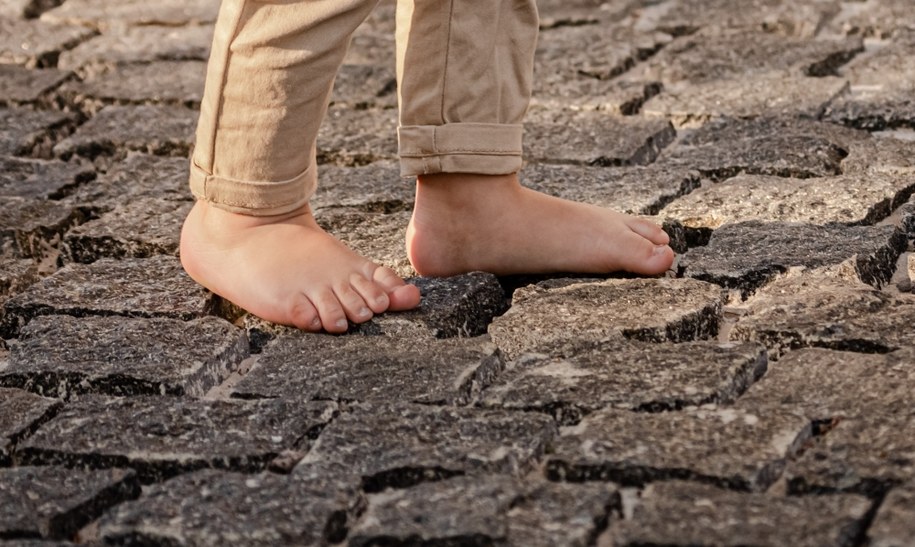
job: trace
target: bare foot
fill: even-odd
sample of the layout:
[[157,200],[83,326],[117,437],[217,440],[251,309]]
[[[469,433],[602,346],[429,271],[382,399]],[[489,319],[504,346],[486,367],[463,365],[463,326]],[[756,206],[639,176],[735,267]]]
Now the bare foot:
[[444,276],[476,270],[501,274],[573,272],[578,273],[603,273],[625,271],[649,275],[662,273],[670,267],[674,258],[667,233],[653,223],[596,206],[559,199],[522,187],[516,175],[492,176],[456,174],[418,176],[415,208],[407,234],[408,255],[416,271],[423,275]]
[[343,332],[347,330],[347,319],[355,323],[365,322],[375,314],[388,310],[404,310],[416,307],[421,299],[416,286],[406,284],[392,271],[357,255],[317,226],[308,205],[284,216],[254,217],[227,212],[198,200],[185,221],[181,235],[180,252],[183,266],[191,277],[206,288],[265,320],[313,331]]

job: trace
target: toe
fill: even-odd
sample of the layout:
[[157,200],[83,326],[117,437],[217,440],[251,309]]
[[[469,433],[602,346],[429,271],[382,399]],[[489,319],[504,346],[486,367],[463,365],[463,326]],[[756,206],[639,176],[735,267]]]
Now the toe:
[[420,293],[418,288],[414,285],[406,284],[392,269],[385,267],[378,267],[373,274],[373,279],[387,294],[390,300],[389,310],[398,311],[412,309],[418,306],[420,301]]
[[662,273],[670,267],[674,258],[674,251],[666,245],[652,243],[637,233],[629,232],[623,237],[621,252],[618,256],[622,259],[621,268],[632,273],[647,275],[654,275]]
[[333,291],[327,289],[318,292],[310,298],[316,307],[324,329],[328,332],[333,333],[342,333],[348,331],[348,326],[347,317],[342,305]]
[[348,319],[354,323],[362,323],[372,318],[373,314],[363,298],[350,284],[343,284],[335,287],[334,292],[344,311]]
[[322,330],[322,321],[316,308],[306,295],[300,293],[294,298],[289,311],[289,323],[298,328],[307,331],[316,332]]
[[390,300],[386,292],[377,284],[358,273],[354,273],[350,279],[350,283],[353,288],[363,299],[373,313],[381,313],[388,309],[390,304]]
[[658,225],[648,220],[633,217],[627,222],[627,226],[635,233],[647,239],[655,245],[667,245],[670,241],[669,235]]

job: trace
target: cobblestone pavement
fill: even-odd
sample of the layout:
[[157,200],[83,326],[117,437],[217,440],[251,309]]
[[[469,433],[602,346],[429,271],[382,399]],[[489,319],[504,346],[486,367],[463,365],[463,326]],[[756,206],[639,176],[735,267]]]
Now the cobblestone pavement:
[[[679,255],[674,270],[661,278],[495,277],[486,273],[416,281],[426,298],[418,311],[384,315],[341,336],[303,334],[244,316],[185,277],[176,258],[179,226],[191,203],[185,175],[217,4],[215,0],[0,0],[0,544],[297,545],[915,545],[915,255],[910,254],[915,219],[915,11],[910,0],[543,0],[535,100],[530,109],[524,181],[543,191],[657,218],[671,232]],[[393,9],[385,2],[357,32],[319,141],[322,187],[314,203],[322,224],[358,250],[412,276],[402,245],[413,189],[396,175]]]

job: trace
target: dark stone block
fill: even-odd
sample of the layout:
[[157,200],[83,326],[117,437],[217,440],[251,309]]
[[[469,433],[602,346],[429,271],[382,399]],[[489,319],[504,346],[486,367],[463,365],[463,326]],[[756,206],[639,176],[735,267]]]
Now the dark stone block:
[[0,466],[6,466],[10,464],[12,451],[16,444],[30,435],[44,423],[51,419],[59,410],[62,406],[59,402],[19,390],[0,388]]
[[71,115],[55,111],[40,111],[32,110],[22,107],[0,108],[0,156],[18,155],[23,156],[48,157],[55,142],[62,136],[68,134],[73,124],[73,119]]
[[60,199],[72,193],[78,186],[94,179],[95,172],[85,167],[54,160],[50,161],[8,157],[0,157],[0,199],[7,197],[56,199]]
[[154,198],[172,201],[194,201],[188,186],[189,161],[185,158],[163,157],[134,152],[129,152],[124,160],[113,165],[103,174],[89,183],[81,185],[68,201],[90,204],[97,207],[113,208],[118,205],[127,204],[140,198]]
[[121,65],[89,76],[80,82],[67,85],[60,93],[90,112],[96,112],[106,105],[175,105],[198,108],[202,97],[206,73],[206,63],[202,61],[182,60],[180,61],[155,61],[146,63]]
[[4,213],[0,218],[0,252],[16,257],[42,259],[52,254],[54,245],[68,229],[87,221],[95,213],[90,209],[60,202],[37,199],[25,199],[13,197],[2,197],[0,203]]
[[352,167],[364,166],[377,161],[396,159],[398,148],[396,135],[397,109],[371,110],[357,110],[344,106],[330,108],[318,133],[317,142],[317,163],[322,164],[333,164]]
[[362,167],[341,167],[333,165],[323,165],[319,170],[319,187],[309,205],[321,215],[320,209],[345,208],[374,213],[390,213],[411,210],[414,201],[415,183],[411,180],[401,177],[399,168],[396,163],[388,161],[381,161]]
[[8,366],[0,372],[0,385],[18,387],[44,395],[67,398],[87,393],[102,393],[119,396],[132,395],[187,395],[199,397],[225,380],[248,355],[247,339],[243,331],[220,319],[210,317],[188,322],[169,319],[131,319],[120,317],[91,317],[47,316],[34,319],[21,333],[19,341],[12,349]]
[[0,64],[0,106],[15,106],[35,103],[46,96],[49,91],[57,87],[71,75],[67,72],[52,69],[40,70],[30,70],[20,66]]

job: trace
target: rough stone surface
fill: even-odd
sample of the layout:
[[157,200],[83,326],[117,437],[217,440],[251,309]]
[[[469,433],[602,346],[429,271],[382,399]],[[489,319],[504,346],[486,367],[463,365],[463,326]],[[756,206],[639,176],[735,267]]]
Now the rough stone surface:
[[344,64],[340,68],[335,81],[331,99],[333,105],[337,107],[349,106],[356,109],[379,108],[397,108],[396,85],[396,76],[393,67],[383,66]]
[[604,281],[561,280],[549,281],[516,290],[510,310],[494,320],[489,329],[494,342],[512,359],[525,350],[534,350],[549,342],[573,339],[599,340],[606,337],[621,336],[632,339],[654,342],[670,341],[679,342],[714,336],[718,332],[722,301],[722,291],[716,286],[691,280],[669,279],[612,279]]
[[144,482],[156,481],[195,469],[212,468],[251,472],[261,470],[283,450],[304,447],[332,417],[337,407],[332,402],[295,403],[279,400],[239,401],[222,401],[159,397],[105,398],[88,396],[67,406],[18,448],[24,462],[31,464],[61,464],[95,468],[132,467]]
[[20,292],[30,285],[38,281],[38,273],[36,264],[32,260],[18,259],[4,259],[0,264],[0,299],[16,293]]
[[0,470],[0,538],[30,538],[69,539],[81,528],[99,516],[107,508],[140,495],[140,487],[132,471],[119,469],[93,471],[73,470],[61,467],[18,467]]
[[455,340],[435,341],[421,347],[407,346],[401,340],[380,336],[361,336],[329,337],[322,335],[301,335],[280,338],[268,345],[258,359],[257,364],[234,388],[233,397],[280,397],[286,399],[352,401],[381,401],[390,400],[431,404],[466,404],[502,370],[502,361],[494,347],[479,340]]
[[915,172],[915,142],[887,136],[883,138],[876,138],[850,147],[849,154],[842,162],[842,171],[849,174],[864,174],[869,175],[874,173],[909,174]]
[[528,115],[533,119],[544,118],[558,110],[583,111],[598,111],[617,116],[630,116],[638,114],[645,102],[660,92],[663,86],[657,81],[601,80],[578,74],[568,74],[564,77],[555,73],[537,76],[543,72],[535,71],[535,84],[541,82],[535,89]]
[[136,152],[130,152],[124,160],[111,166],[105,174],[101,175],[90,183],[81,185],[70,198],[73,202],[100,206],[104,204],[109,208],[143,198],[155,198],[165,200],[189,201],[193,199],[188,186],[188,162],[187,158],[163,157]]
[[72,49],[61,53],[57,66],[62,69],[75,70],[82,73],[96,71],[103,67],[120,64],[160,61],[192,60],[203,61],[207,59],[213,36],[213,27],[208,25],[200,26],[193,25],[180,27],[159,26],[118,27],[84,42]]
[[[556,426],[550,417],[541,415],[417,405],[364,405],[357,406],[351,413],[342,414],[326,428],[297,468],[313,464],[340,463],[361,476],[364,491],[378,492],[388,487],[402,487],[459,475],[493,472],[521,476],[535,467],[556,434]],[[373,439],[371,443],[362,442],[369,438]]]
[[908,32],[915,27],[915,19],[906,0],[868,0],[861,2],[843,3],[843,10],[829,23],[829,29],[840,34],[860,35],[865,37],[888,38],[902,32]]
[[19,442],[30,435],[39,427],[54,416],[61,406],[59,402],[19,390],[0,388],[0,466],[10,465],[12,449]]
[[207,65],[204,61],[155,61],[148,63],[123,65],[91,76],[77,84],[68,85],[63,93],[85,108],[96,110],[107,104],[127,105],[160,104],[198,107],[202,97]]
[[99,537],[111,544],[135,543],[187,545],[242,544],[256,546],[295,545],[323,545],[336,543],[345,537],[348,525],[364,503],[356,490],[329,477],[321,476],[297,479],[268,473],[251,475],[205,470],[180,476],[148,488],[140,499],[120,505],[112,510],[99,521]]
[[95,178],[95,173],[85,167],[53,160],[50,161],[8,157],[0,157],[0,200],[5,197],[59,199],[71,193],[79,186]]
[[577,482],[595,480],[611,481],[624,485],[640,486],[653,481],[676,479],[699,481],[737,490],[763,491],[779,478],[786,464],[811,437],[811,426],[809,420],[788,412],[777,410],[758,414],[732,408],[694,409],[672,413],[641,413],[611,409],[601,410],[586,417],[576,426],[564,429],[546,463],[546,472],[549,479]]
[[166,319],[126,319],[118,317],[77,318],[66,316],[47,316],[34,319],[21,333],[18,342],[12,349],[8,367],[0,371],[0,385],[23,388],[44,395],[67,398],[86,393],[104,393],[112,395],[180,395],[202,396],[225,379],[249,353],[245,333],[225,321],[210,317],[188,322]]
[[402,277],[408,277],[416,274],[407,256],[404,240],[406,229],[411,215],[410,211],[401,211],[389,214],[379,213],[369,213],[348,209],[325,209],[316,216],[317,223],[359,254],[368,258],[379,264],[389,267]]
[[663,3],[643,12],[644,26],[678,35],[689,34],[703,28],[721,29],[762,30],[790,37],[811,37],[833,16],[839,11],[839,4],[832,0],[814,0],[801,4],[788,0],[760,0],[744,5],[738,10],[733,9],[733,4],[727,0],[682,0],[674,3]]
[[483,393],[481,402],[483,406],[549,412],[563,425],[574,424],[590,412],[607,407],[654,411],[677,410],[687,406],[732,402],[765,372],[767,363],[765,352],[760,345],[706,342],[695,342],[678,345],[635,342],[611,339],[597,342],[590,341],[562,343],[540,348],[543,353],[523,354]]
[[44,157],[49,156],[51,148],[60,136],[67,132],[72,123],[72,116],[61,112],[31,110],[21,106],[11,108],[0,108],[0,156],[7,156],[14,155]]
[[854,545],[866,528],[871,501],[857,495],[837,495],[785,497],[764,494],[731,492],[711,486],[679,481],[653,483],[645,490],[631,520],[619,522],[611,534],[613,545],[626,546],[647,545],[752,545],[767,546],[790,545],[795,546]]
[[31,70],[15,65],[0,65],[0,106],[12,106],[36,103],[41,99],[51,90],[55,88],[69,77],[69,73],[53,69],[39,70]]
[[93,212],[85,208],[59,202],[36,199],[25,199],[13,197],[0,198],[3,214],[0,218],[0,252],[22,258],[43,258],[52,254],[53,243],[57,242],[66,231],[74,226],[86,221],[91,217]]
[[[74,46],[92,35],[92,31],[84,28],[49,24],[34,20],[23,20],[0,12],[4,16],[0,17],[0,63],[9,63],[23,65],[30,68],[39,67],[54,67],[61,51]],[[5,2],[0,5],[0,9],[6,6]],[[33,5],[39,2],[31,2],[27,3]]]
[[330,108],[318,133],[317,142],[317,163],[322,164],[333,164],[343,166],[363,166],[377,161],[397,159],[397,109],[373,110],[356,110],[344,105]]
[[209,0],[189,4],[180,0],[165,0],[152,3],[141,0],[129,0],[112,4],[103,0],[69,0],[62,5],[44,13],[41,20],[54,23],[85,25],[104,29],[117,25],[140,26],[157,25],[176,26],[214,22],[218,11],[219,3]]
[[910,546],[915,536],[915,497],[915,483],[910,482],[891,491],[884,500],[872,524],[868,530],[869,544],[874,547],[893,547]]
[[878,287],[886,283],[895,269],[896,260],[907,244],[905,235],[894,226],[852,227],[832,225],[823,226],[795,223],[770,223],[751,221],[723,226],[714,232],[707,246],[691,249],[679,262],[686,276],[711,282],[749,294],[775,277],[793,267],[801,267],[811,269],[837,265],[850,259],[854,261],[854,269],[861,280]]
[[413,181],[400,176],[399,166],[395,162],[381,161],[362,167],[341,167],[333,165],[322,165],[319,170],[319,187],[309,205],[320,215],[320,210],[327,208],[347,208],[376,213],[387,213],[411,210],[414,201],[415,185]]

